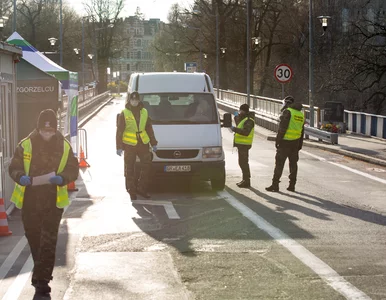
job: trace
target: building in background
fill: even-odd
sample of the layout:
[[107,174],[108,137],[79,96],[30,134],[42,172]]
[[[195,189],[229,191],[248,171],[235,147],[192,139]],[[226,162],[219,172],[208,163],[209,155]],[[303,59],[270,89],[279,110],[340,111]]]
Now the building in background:
[[125,35],[128,40],[127,46],[122,48],[114,57],[110,59],[110,64],[111,68],[110,75],[110,80],[117,80],[117,78],[113,78],[113,74],[119,71],[120,77],[121,80],[128,81],[132,73],[137,72],[150,72],[154,71],[154,63],[151,51],[151,44],[154,39],[156,34],[159,30],[160,23],[160,19],[155,19],[143,20],[136,16],[131,16],[124,19]]

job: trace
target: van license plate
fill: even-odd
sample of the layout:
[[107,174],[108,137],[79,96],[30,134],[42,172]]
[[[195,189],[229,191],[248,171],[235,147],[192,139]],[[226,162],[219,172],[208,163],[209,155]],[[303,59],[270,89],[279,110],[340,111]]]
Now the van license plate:
[[172,166],[165,166],[165,172],[190,172],[191,170],[191,166],[189,165],[174,165]]

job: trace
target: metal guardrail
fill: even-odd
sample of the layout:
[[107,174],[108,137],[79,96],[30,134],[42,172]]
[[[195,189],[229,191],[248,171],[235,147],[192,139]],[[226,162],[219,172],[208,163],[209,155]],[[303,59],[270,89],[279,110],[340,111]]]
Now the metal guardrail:
[[[340,126],[344,126],[343,131],[347,130],[352,132],[366,135],[386,139],[386,116],[370,114],[359,112],[344,110],[344,122]],[[276,131],[277,127],[277,118],[279,117],[282,101],[278,99],[263,97],[254,95],[250,95],[251,103],[251,109],[255,111],[256,115],[260,118],[258,125],[268,129]],[[247,103],[247,95],[245,94],[232,91],[219,89],[219,100],[227,104],[235,105],[237,108],[242,104]],[[313,128],[319,128],[324,123],[323,116],[323,110],[318,107],[314,107],[314,120],[315,120]],[[309,123],[310,115],[309,105],[303,104],[303,109],[307,123]],[[216,94],[218,89],[214,89]]]
[[308,139],[310,135],[314,137],[318,138],[319,142],[323,140],[328,142],[332,144],[338,144],[338,133],[334,133],[307,126],[304,128],[305,138]]

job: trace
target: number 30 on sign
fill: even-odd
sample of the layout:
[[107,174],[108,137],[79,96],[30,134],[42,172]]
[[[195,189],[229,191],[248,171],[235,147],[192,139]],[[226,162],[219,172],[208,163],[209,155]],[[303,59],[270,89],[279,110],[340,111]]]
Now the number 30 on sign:
[[293,76],[293,72],[290,66],[286,64],[279,64],[281,65],[276,66],[274,73],[276,80],[281,83],[287,83],[291,80]]

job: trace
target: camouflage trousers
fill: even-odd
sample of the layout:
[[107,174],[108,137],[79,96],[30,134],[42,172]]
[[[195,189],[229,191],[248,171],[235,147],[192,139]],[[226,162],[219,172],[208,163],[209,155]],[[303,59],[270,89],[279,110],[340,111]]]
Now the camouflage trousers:
[[45,280],[50,281],[52,278],[53,269],[55,264],[55,256],[58,234],[59,227],[63,212],[63,209],[56,208],[56,194],[48,193],[45,194],[39,193],[25,197],[25,198],[22,210],[22,219],[26,237],[30,247],[34,263],[34,267],[32,276],[32,280]]

